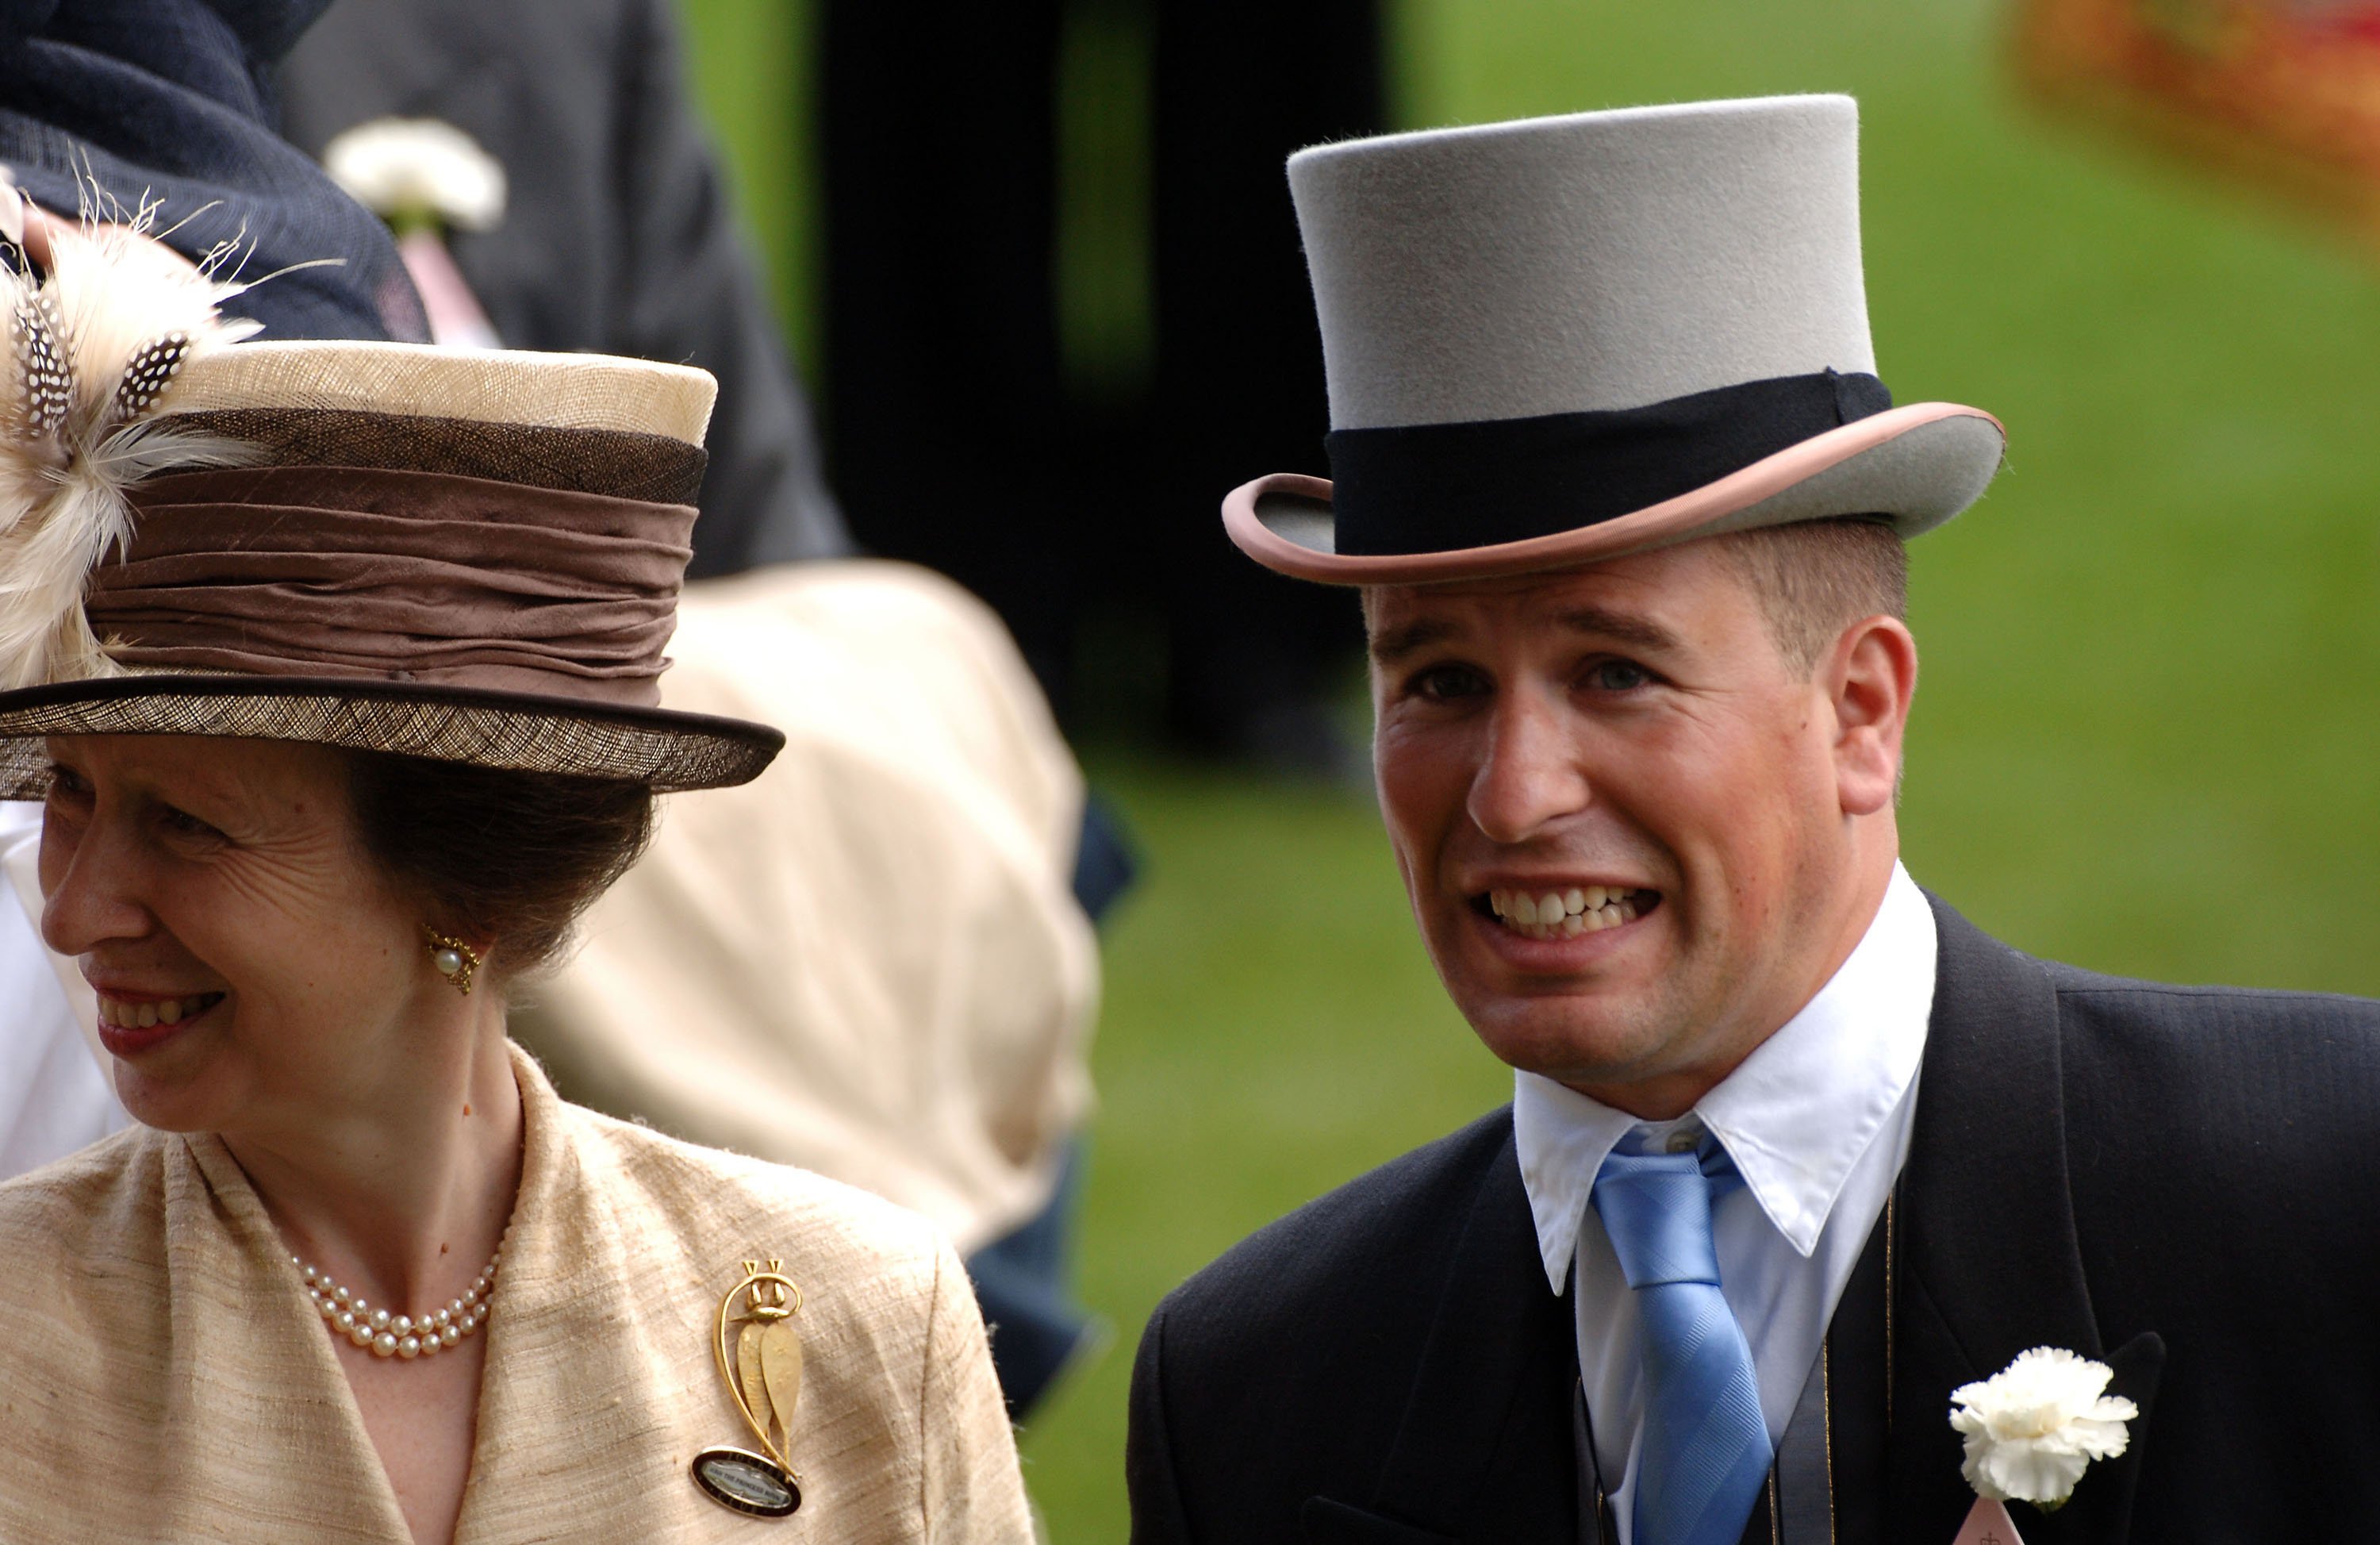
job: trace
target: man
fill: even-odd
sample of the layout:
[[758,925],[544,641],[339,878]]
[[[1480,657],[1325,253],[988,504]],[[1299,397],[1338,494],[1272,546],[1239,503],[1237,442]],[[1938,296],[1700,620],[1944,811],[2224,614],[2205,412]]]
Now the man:
[[1136,1539],[1154,1541],[1952,1541],[1973,1505],[1951,1393],[2042,1346],[2099,1363],[2123,1445],[2010,1514],[2027,1542],[2380,1539],[2374,1167],[2380,1004],[2121,981],[2022,956],[1977,932],[1900,868],[1893,804],[1918,655],[1902,614],[1903,540],[1971,505],[2000,461],[1998,422],[1953,404],[1894,408],[1873,372],[1859,263],[1853,103],[1816,96],[1643,109],[1358,141],[1300,153],[1289,165],[1326,341],[1334,479],[1263,478],[1225,502],[1233,540],[1276,569],[1364,589],[1382,811],[1423,936],[1451,996],[1517,1078],[1513,1106],[1347,1186],[1244,1242],[1160,1306],[1140,1346],[1129,1454]]

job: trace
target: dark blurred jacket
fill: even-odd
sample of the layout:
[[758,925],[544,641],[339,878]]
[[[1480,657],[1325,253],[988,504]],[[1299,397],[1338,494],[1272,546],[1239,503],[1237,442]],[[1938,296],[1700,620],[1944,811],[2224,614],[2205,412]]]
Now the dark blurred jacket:
[[494,230],[453,235],[450,249],[507,347],[586,350],[695,363],[721,382],[689,578],[726,574],[771,562],[848,555],[853,545],[820,474],[809,418],[741,239],[721,170],[687,95],[674,20],[663,0],[350,0],[334,6],[290,54],[278,77],[285,132],[314,156],[340,131],[381,116],[440,118],[466,131],[506,168],[508,210]]
[[419,303],[384,227],[273,132],[267,73],[322,6],[323,0],[0,0],[0,162],[36,203],[65,215],[83,211],[91,187],[133,214],[145,199],[157,204],[156,230],[170,246],[197,260],[224,242],[239,242],[241,272],[252,277],[274,274],[226,310],[263,324],[266,338],[426,337]]

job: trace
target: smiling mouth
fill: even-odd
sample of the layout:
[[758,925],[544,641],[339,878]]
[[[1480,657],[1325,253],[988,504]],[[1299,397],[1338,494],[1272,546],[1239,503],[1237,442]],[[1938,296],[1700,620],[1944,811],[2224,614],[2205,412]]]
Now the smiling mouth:
[[225,993],[216,991],[174,999],[136,1003],[102,995],[98,998],[100,1024],[106,1027],[128,1029],[149,1028],[161,1025],[173,1026],[206,1011],[224,1000]]
[[1624,925],[1655,909],[1662,900],[1658,891],[1590,885],[1540,893],[1515,889],[1497,889],[1473,898],[1473,910],[1497,919],[1507,929],[1524,937],[1541,941],[1572,937]]

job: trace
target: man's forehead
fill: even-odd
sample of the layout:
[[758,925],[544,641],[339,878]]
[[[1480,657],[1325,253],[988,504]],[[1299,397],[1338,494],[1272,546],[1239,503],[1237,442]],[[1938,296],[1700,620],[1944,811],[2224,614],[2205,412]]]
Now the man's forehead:
[[1484,629],[1515,627],[1603,634],[1646,647],[1672,646],[1680,638],[1679,616],[1693,604],[1700,564],[1670,549],[1558,571],[1422,585],[1374,586],[1364,590],[1364,611],[1374,657],[1391,661],[1430,644],[1464,637]]

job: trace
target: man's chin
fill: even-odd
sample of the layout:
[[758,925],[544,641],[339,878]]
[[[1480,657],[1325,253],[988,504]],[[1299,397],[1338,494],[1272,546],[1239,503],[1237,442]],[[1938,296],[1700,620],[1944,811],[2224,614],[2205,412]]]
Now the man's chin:
[[1562,996],[1496,997],[1459,1005],[1483,1044],[1501,1061],[1518,1070],[1536,1073],[1573,1087],[1624,1081],[1648,1064],[1663,1038],[1638,1015],[1621,1013],[1596,993]]

